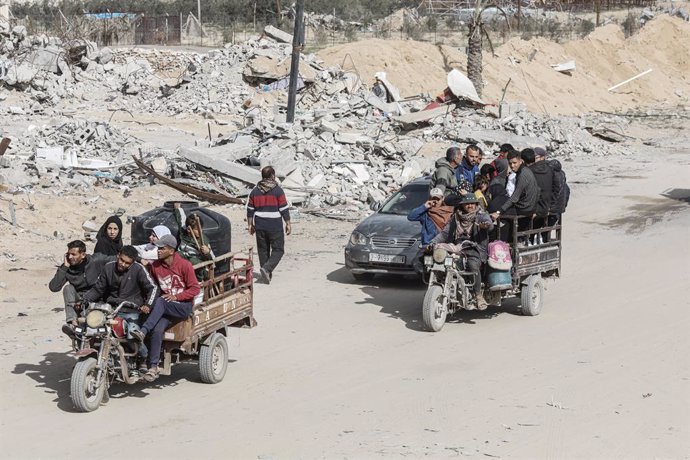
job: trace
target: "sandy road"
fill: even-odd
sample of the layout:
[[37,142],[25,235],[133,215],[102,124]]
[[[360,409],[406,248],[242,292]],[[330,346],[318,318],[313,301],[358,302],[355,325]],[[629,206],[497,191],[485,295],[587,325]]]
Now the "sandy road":
[[[152,385],[115,386],[110,404],[91,414],[74,414],[69,395],[69,378],[74,361],[57,328],[62,314],[39,304],[58,305],[60,300],[44,288],[53,271],[47,259],[27,259],[28,272],[7,272],[11,264],[0,266],[7,288],[0,291],[3,309],[0,327],[0,438],[2,458],[112,458],[124,454],[144,458],[362,458],[397,456],[441,458],[455,457],[552,458],[687,458],[690,446],[690,309],[690,204],[659,195],[670,187],[690,201],[688,153],[665,153],[653,166],[628,158],[607,159],[606,167],[585,161],[569,172],[574,192],[566,221],[563,278],[547,284],[546,306],[540,317],[520,317],[514,300],[499,309],[463,313],[436,335],[421,331],[420,307],[425,286],[406,280],[382,278],[367,286],[352,282],[342,263],[342,248],[353,225],[340,222],[302,218],[289,241],[289,252],[270,286],[257,285],[255,300],[259,328],[231,331],[231,360],[225,382],[214,386],[199,384],[196,366],[184,364]],[[236,218],[234,247],[250,241]],[[591,177],[609,174],[621,176],[605,184]],[[29,303],[33,305],[28,317],[16,317]],[[36,242],[37,247],[55,246],[56,242]]]

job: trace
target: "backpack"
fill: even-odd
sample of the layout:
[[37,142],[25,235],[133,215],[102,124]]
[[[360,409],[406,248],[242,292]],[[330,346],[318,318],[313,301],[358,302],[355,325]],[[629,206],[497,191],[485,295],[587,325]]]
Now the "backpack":
[[488,246],[488,263],[491,268],[498,270],[510,270],[512,266],[512,260],[510,250],[510,246],[504,241],[497,240],[489,243]]

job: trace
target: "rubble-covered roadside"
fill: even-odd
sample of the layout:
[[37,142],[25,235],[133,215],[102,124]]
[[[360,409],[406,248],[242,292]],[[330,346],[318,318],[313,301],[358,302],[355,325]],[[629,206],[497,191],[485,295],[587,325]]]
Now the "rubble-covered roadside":
[[[529,113],[519,102],[501,106],[502,118],[457,97],[432,110],[422,111],[430,101],[422,98],[401,99],[389,81],[383,94],[364,87],[357,72],[324,67],[312,56],[303,56],[296,124],[284,123],[290,45],[265,37],[203,54],[140,49],[112,50],[85,43],[62,43],[56,39],[28,37],[15,27],[6,40],[0,62],[4,84],[29,96],[33,102],[27,109],[6,107],[6,117],[52,109],[59,119],[61,102],[67,112],[102,100],[106,109],[183,116],[194,113],[217,120],[226,133],[220,137],[197,141],[195,146],[181,146],[175,151],[161,151],[107,124],[64,117],[51,126],[31,127],[25,135],[11,140],[10,147],[0,161],[0,182],[7,188],[33,186],[46,179],[62,185],[64,175],[89,186],[106,179],[130,187],[149,183],[146,175],[133,165],[132,155],[152,164],[155,171],[182,184],[226,196],[244,197],[259,178],[258,167],[274,165],[293,203],[313,208],[349,203],[360,207],[383,198],[409,180],[432,171],[434,161],[444,155],[444,146],[478,143],[489,158],[498,145],[509,142],[517,148],[543,146],[561,158],[626,152],[616,136],[628,121],[614,117],[550,117]],[[38,65],[35,56],[47,53],[57,57],[55,66]],[[439,145],[438,150],[430,150],[426,145]]]

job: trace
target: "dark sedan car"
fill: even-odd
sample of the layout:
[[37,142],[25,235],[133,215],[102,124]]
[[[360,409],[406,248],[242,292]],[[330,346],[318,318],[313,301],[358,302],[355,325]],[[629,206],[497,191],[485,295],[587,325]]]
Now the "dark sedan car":
[[411,222],[406,219],[410,211],[424,203],[428,197],[430,177],[422,177],[409,182],[391,197],[374,213],[359,223],[352,233],[344,252],[346,266],[357,280],[371,279],[375,274],[421,275],[424,270],[420,259],[421,227],[420,222]]

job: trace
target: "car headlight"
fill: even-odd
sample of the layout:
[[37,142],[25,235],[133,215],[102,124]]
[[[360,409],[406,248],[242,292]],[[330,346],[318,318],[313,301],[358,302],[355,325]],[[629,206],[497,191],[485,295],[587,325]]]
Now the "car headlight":
[[448,254],[448,250],[438,248],[433,250],[433,260],[437,263],[444,263],[445,259]]
[[106,318],[105,313],[100,310],[90,310],[86,315],[86,322],[89,328],[97,328],[102,326],[105,324]]
[[356,231],[353,231],[350,238],[350,243],[353,245],[366,245],[367,243],[367,237],[361,233]]

